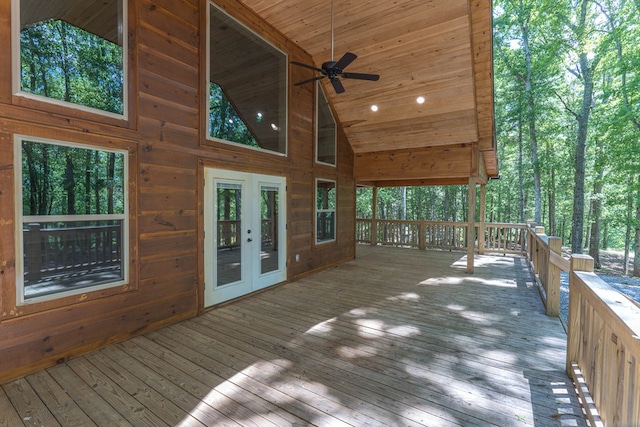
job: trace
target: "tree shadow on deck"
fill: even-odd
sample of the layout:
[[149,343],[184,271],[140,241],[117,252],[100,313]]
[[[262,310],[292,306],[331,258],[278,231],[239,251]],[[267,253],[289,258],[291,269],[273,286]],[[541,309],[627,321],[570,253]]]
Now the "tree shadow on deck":
[[224,363],[236,373],[216,388],[240,387],[244,391],[228,395],[236,402],[246,405],[253,399],[264,399],[310,424],[323,425],[344,423],[354,425],[484,425],[578,426],[585,425],[569,381],[563,371],[565,339],[559,321],[545,316],[535,287],[529,282],[525,261],[518,258],[479,257],[475,275],[465,274],[466,259],[459,253],[426,254],[416,251],[395,253],[385,250],[370,252],[371,259],[347,263],[269,292],[262,293],[211,312],[175,329],[185,333],[196,332],[207,337],[198,351],[211,351],[218,355],[215,363]]
[[160,419],[169,424],[313,425],[534,426],[586,426],[564,370],[564,350],[566,338],[558,320],[545,317],[537,291],[530,280],[525,261],[520,258],[481,256],[477,258],[475,275],[467,275],[465,254],[379,248],[361,258],[210,311],[198,317],[104,349],[48,370],[57,379],[63,372],[83,377],[89,388],[77,398],[87,400],[87,393],[100,393],[107,399],[117,395],[127,405],[110,402],[113,412],[133,421],[144,416],[146,421]]

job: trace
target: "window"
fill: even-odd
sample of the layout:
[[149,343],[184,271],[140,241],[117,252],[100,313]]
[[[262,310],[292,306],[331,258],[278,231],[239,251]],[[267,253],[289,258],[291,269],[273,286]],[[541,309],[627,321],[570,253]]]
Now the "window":
[[45,2],[37,0],[13,0],[14,16],[13,27],[15,44],[14,51],[14,91],[17,95],[44,100],[53,103],[76,107],[122,118],[126,116],[126,72],[125,61],[127,57],[126,34],[126,0],[106,0],[98,2],[88,2],[81,0],[53,1]]
[[336,123],[321,85],[317,83],[316,110],[316,162],[336,166]]
[[318,179],[316,181],[316,243],[323,243],[335,240],[336,208],[336,185],[335,181]]
[[18,231],[16,295],[18,305],[86,292],[87,288],[101,289],[127,283],[128,247],[128,203],[127,184],[128,152],[123,150],[110,150],[63,142],[15,136],[15,164],[19,181],[16,186],[16,214]]
[[208,61],[208,139],[216,141],[232,143],[286,155],[287,123],[287,59],[286,55],[265,41],[214,5],[210,4],[209,16]]

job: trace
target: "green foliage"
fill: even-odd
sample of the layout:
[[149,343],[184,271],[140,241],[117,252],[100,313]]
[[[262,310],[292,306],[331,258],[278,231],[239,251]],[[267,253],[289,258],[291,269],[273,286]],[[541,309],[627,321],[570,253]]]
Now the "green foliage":
[[227,141],[234,142],[254,147],[259,147],[255,137],[250,131],[246,125],[244,120],[238,113],[220,86],[212,82],[210,84],[209,129],[209,133],[212,137]]
[[25,28],[20,33],[21,59],[21,91],[118,114],[123,114],[124,98],[123,51],[122,47],[60,20],[42,22]]
[[22,171],[23,215],[78,215],[101,214],[123,214],[125,210],[125,154],[119,153],[23,140],[22,145]]
[[[602,240],[608,247],[623,248],[627,226],[633,226],[627,203],[628,194],[637,192],[640,167],[640,34],[638,2],[627,0],[567,0],[560,2],[548,0],[495,0],[494,5],[494,56],[496,131],[498,143],[501,179],[487,185],[487,216],[499,221],[517,222],[534,218],[533,205],[534,195],[533,170],[540,172],[542,206],[541,221],[548,233],[562,236],[566,245],[570,240],[573,223],[575,162],[578,121],[582,100],[586,67],[590,67],[594,86],[590,105],[585,154],[585,210],[579,213],[585,220],[585,247],[591,220],[589,204],[597,198],[602,198]],[[538,150],[537,163],[532,162],[530,123],[534,119]],[[601,195],[593,194],[594,184],[601,170],[603,174],[603,191]],[[528,59],[530,63],[530,89],[526,87]],[[532,102],[525,97],[528,92],[532,95]],[[601,148],[595,151],[596,141]]]
[[[467,192],[467,186],[433,186],[429,187],[400,187],[378,188],[377,202],[377,219],[395,219],[418,220],[422,219],[434,221],[465,221],[467,214],[467,206],[466,202]],[[358,188],[356,202],[356,218],[372,218],[372,203],[373,193],[371,188]]]

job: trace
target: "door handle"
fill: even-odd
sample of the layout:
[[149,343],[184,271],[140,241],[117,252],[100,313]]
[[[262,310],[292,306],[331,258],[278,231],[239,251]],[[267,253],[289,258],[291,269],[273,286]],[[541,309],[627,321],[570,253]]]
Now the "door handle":
[[252,240],[253,239],[249,238],[248,237],[247,242],[252,242]]

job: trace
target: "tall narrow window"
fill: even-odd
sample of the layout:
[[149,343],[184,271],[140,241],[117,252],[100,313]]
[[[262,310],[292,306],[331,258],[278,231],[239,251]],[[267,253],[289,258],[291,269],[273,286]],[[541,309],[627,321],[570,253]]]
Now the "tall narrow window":
[[18,10],[13,24],[16,43],[14,59],[14,91],[21,96],[32,97],[64,105],[73,105],[114,115],[120,118],[126,115],[126,74],[125,70],[126,46],[126,0],[106,0],[95,2],[80,0],[51,1],[45,2],[37,0],[13,0],[13,7]]
[[18,303],[26,303],[84,292],[89,288],[102,288],[124,284],[127,280],[128,237],[127,152],[26,137],[15,137],[15,164],[21,184],[17,188],[16,216],[19,228],[17,291]]
[[336,185],[335,181],[318,179],[316,181],[316,243],[323,243],[335,240],[336,208]]
[[209,10],[208,111],[208,139],[223,142],[233,143],[286,155],[287,129],[287,59],[285,54],[242,25],[210,2]]
[[319,82],[317,83],[316,110],[316,162],[336,166],[336,142],[337,138],[336,131],[336,123],[325,95]]

